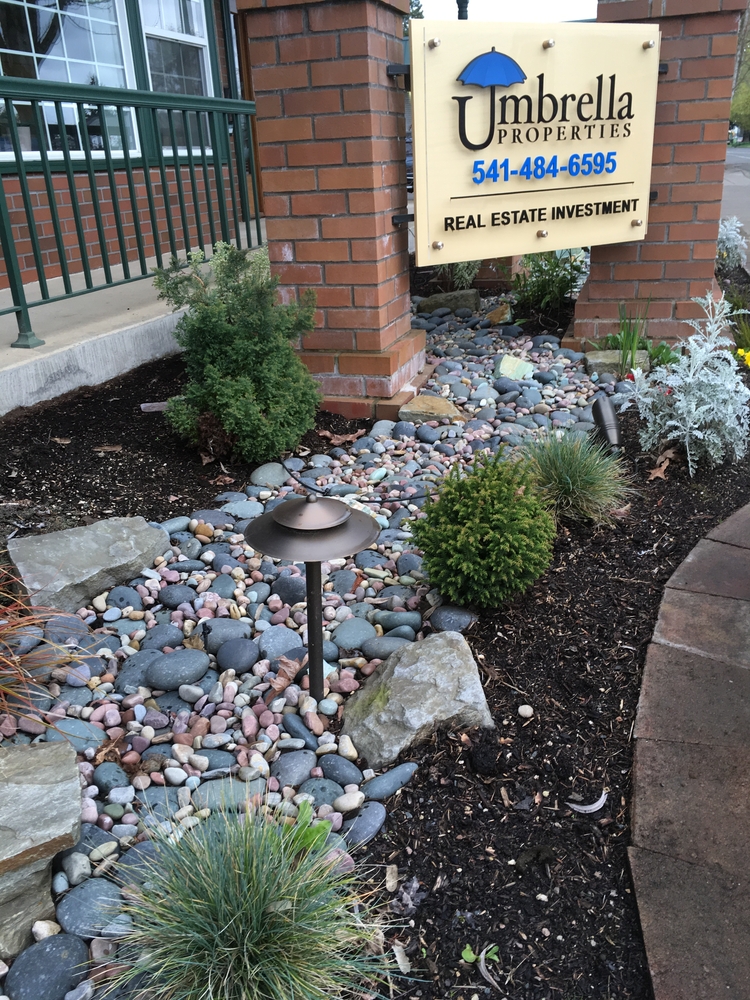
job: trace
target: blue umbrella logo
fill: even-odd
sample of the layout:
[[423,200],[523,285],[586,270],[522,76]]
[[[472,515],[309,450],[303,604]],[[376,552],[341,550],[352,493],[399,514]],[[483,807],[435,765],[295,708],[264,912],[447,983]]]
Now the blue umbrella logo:
[[474,150],[485,149],[491,142],[494,134],[495,122],[495,89],[499,86],[506,87],[525,82],[526,75],[518,63],[508,55],[498,52],[493,45],[491,51],[483,53],[471,60],[456,79],[463,84],[477,86],[490,89],[490,126],[488,136],[485,142],[477,144],[472,143],[466,136],[466,105],[472,98],[468,96],[454,97],[459,106],[459,137],[465,147]]

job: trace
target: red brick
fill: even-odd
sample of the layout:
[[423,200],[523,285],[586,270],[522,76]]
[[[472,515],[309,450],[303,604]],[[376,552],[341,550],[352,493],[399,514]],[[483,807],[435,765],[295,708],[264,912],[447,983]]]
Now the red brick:
[[370,329],[378,329],[387,322],[387,316],[383,310],[371,309],[349,309],[343,310],[328,310],[328,322],[331,329],[344,329],[351,328],[372,330]]
[[657,184],[694,183],[697,179],[697,166],[686,164],[674,164],[665,166],[656,166],[652,168],[652,183]]
[[387,305],[397,296],[397,292],[394,280],[389,280],[378,285],[354,287],[354,304],[359,307],[366,308],[379,308]]
[[711,56],[720,56],[725,55],[732,56],[736,55],[737,49],[737,34],[728,34],[730,35],[717,36],[711,37]]
[[[693,207],[687,204],[683,203],[682,204],[672,205],[668,204],[651,206],[649,210],[649,219],[651,224],[671,222],[688,222],[693,220]],[[650,245],[654,243],[649,233]]]
[[316,379],[323,393],[329,395],[339,395],[348,396],[365,395],[364,390],[364,380],[361,376],[325,375],[321,375]]
[[389,112],[388,90],[374,89],[366,87],[352,87],[343,89],[344,107],[345,112]]
[[385,279],[385,267],[383,261],[378,263],[354,264],[331,264],[326,267],[326,281],[335,284],[376,284]]
[[358,163],[383,163],[389,160],[404,160],[405,152],[403,143],[396,139],[363,139],[353,140],[346,143],[347,162],[351,164]]
[[698,124],[683,124],[677,125],[663,124],[655,126],[654,137],[654,144],[690,144],[699,142],[701,139],[701,126]]
[[283,64],[291,64],[310,61],[335,59],[337,55],[336,35],[320,35],[313,37],[309,36],[298,38],[281,38],[279,42],[279,62]]
[[650,4],[649,0],[621,0],[621,2],[605,4],[599,3],[597,13],[597,20],[601,22],[624,21],[648,19],[651,15]]
[[320,308],[335,307],[348,307],[352,305],[352,290],[350,286],[345,286],[339,287],[326,285],[321,288],[316,290],[317,304]]
[[725,166],[723,163],[704,164],[700,169],[699,181],[703,182],[718,182],[723,185]]
[[311,218],[295,218],[289,219],[267,218],[267,234],[269,240],[319,239],[319,225],[318,220]]
[[707,98],[712,99],[732,98],[732,84],[733,82],[731,77],[718,80],[708,80]]
[[281,195],[277,196],[267,194],[264,198],[264,203],[267,217],[276,217],[289,216],[290,212],[290,200],[288,196]]
[[398,354],[389,351],[377,354],[367,354],[360,352],[349,355],[343,354],[338,357],[339,373],[347,375],[391,376],[399,368],[398,359]]
[[334,89],[296,91],[283,94],[284,113],[291,116],[298,115],[311,115],[338,114],[342,109],[341,91]]
[[707,121],[703,127],[703,142],[721,142],[725,144],[727,139],[727,125],[725,121]]
[[657,98],[659,102],[674,101],[690,101],[703,100],[707,95],[707,85],[705,80],[690,80],[686,81],[677,81],[660,84],[658,88]]
[[722,184],[712,184],[696,184],[674,185],[671,191],[671,198],[672,202],[699,202],[721,201],[722,195]]
[[378,170],[375,166],[343,167],[322,168],[318,172],[318,183],[320,190],[372,189],[380,186],[380,179]]
[[685,35],[704,35],[727,34],[737,30],[739,18],[737,13],[730,12],[685,19]]
[[662,263],[632,263],[616,265],[614,269],[614,281],[641,280],[658,280],[663,276],[664,270]]
[[302,342],[302,349],[310,351],[321,350],[327,351],[354,350],[354,336],[352,332],[340,331],[333,332],[325,330],[323,331],[316,331],[303,335]]
[[343,162],[343,146],[341,142],[314,142],[291,144],[287,147],[289,166],[324,165],[339,164]]
[[[693,243],[693,250],[692,255],[694,260],[703,259],[714,260],[716,255],[716,235],[713,240],[708,242],[701,242]],[[713,231],[718,236],[718,226],[714,226]]]
[[698,221],[718,221],[721,216],[721,203],[713,202],[714,203],[702,204],[697,204],[697,217]]
[[367,114],[344,114],[328,117],[316,117],[314,121],[315,135],[316,139],[345,139],[357,137],[369,137],[379,134],[379,123],[378,116]]
[[334,3],[317,6],[311,6],[308,13],[311,31],[345,31],[349,29],[368,27],[373,28],[377,26],[376,12],[372,3],[367,3],[362,0],[348,0],[348,3]]
[[704,59],[685,59],[681,65],[681,78],[686,79],[719,79],[733,76],[735,61],[734,57],[727,56]]
[[683,121],[693,121],[698,120],[714,122],[718,120],[727,121],[729,117],[730,104],[728,100],[716,100],[718,101],[685,103],[678,106],[678,120]]
[[306,64],[297,64],[289,66],[283,65],[278,66],[253,68],[252,74],[255,91],[284,91],[297,88],[307,87],[309,83],[309,72]]
[[374,408],[374,403],[370,401],[364,400],[360,397],[348,398],[344,397],[338,398],[334,398],[324,397],[321,404],[321,409],[330,412],[337,413],[349,419],[372,419]]
[[332,354],[300,352],[298,355],[310,372],[317,374],[324,373],[333,373],[335,370],[335,360],[336,356]]
[[668,279],[679,279],[683,278],[694,279],[701,278],[711,280],[714,276],[714,263],[710,261],[686,262],[682,261],[680,262],[667,264],[665,270],[665,277]]
[[662,281],[653,285],[646,282],[640,282],[638,294],[640,298],[653,297],[651,298],[683,299],[687,297],[688,285],[686,281]]
[[689,298],[694,298],[703,296],[713,288],[715,279],[712,274],[711,278],[705,279],[702,281],[691,281],[689,287]]
[[371,238],[385,233],[385,218],[381,216],[364,217],[360,216],[324,219],[322,223],[322,237],[326,239],[349,238]]
[[254,67],[269,65],[276,65],[278,61],[276,42],[268,40],[260,41],[251,41],[249,43],[249,54],[251,65]]
[[265,144],[260,146],[259,155],[259,161],[261,169],[282,167],[286,166],[286,145],[273,145]]
[[376,59],[387,60],[388,56],[386,39],[382,36],[367,31],[353,31],[344,33],[340,36],[340,53],[342,58],[366,55]]
[[346,211],[346,196],[339,192],[331,193],[298,194],[292,196],[292,213],[296,216],[312,215],[316,216],[333,215],[340,215]]
[[675,304],[675,315],[677,319],[704,318],[705,315],[702,309],[698,304],[688,301],[682,301]]
[[346,261],[350,260],[349,243],[345,241],[335,241],[317,240],[313,242],[296,242],[296,256],[299,261],[319,262],[338,261]]
[[278,143],[308,140],[313,138],[312,127],[312,121],[308,116],[298,118],[282,118],[271,120],[261,120],[257,122],[259,142],[262,144],[267,143]]
[[288,263],[274,265],[273,272],[278,275],[282,284],[298,284],[303,285],[318,284],[322,283],[323,277],[323,270],[321,266],[310,264],[299,265]]
[[311,64],[311,81],[313,86],[318,87],[341,86],[346,87],[358,84],[376,84],[379,80],[379,67],[377,63],[369,59],[357,59],[341,60]]
[[353,191],[349,193],[349,209],[352,214],[368,214],[391,211],[398,209],[406,209],[406,192],[394,192],[390,190],[382,189],[373,191]]
[[688,244],[674,243],[652,244],[647,242],[641,245],[641,250],[640,255],[642,260],[665,261],[686,261],[690,259],[690,248]]
[[[244,19],[250,39],[273,38],[281,36],[287,36],[301,33],[304,29],[304,25],[302,12],[290,10],[270,12],[272,11],[255,11],[249,16]],[[241,9],[248,5],[241,0],[237,7]]]
[[671,17],[675,17],[721,11],[721,0],[665,0],[663,16]]
[[263,186],[265,191],[283,191],[292,192],[313,190],[315,186],[315,172],[311,170],[295,169],[284,169],[263,174]]
[[726,158],[726,143],[712,143],[704,142],[689,146],[680,146],[675,148],[674,155],[675,162],[682,163],[695,163],[718,162],[723,164]]
[[[660,60],[676,60],[686,58],[694,58],[707,57],[709,53],[709,37],[698,37],[670,39],[663,38],[660,51]],[[670,76],[672,71],[672,67],[677,68],[677,63],[672,63],[670,69]]]

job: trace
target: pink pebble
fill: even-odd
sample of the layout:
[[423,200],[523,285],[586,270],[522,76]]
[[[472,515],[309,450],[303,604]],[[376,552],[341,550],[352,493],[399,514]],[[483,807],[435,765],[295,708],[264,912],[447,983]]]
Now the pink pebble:
[[277,724],[273,723],[266,727],[266,735],[273,741],[278,740],[280,735],[279,729]]
[[359,786],[356,784],[350,783],[343,786],[345,793],[357,792],[359,790]]
[[[278,778],[272,776],[267,779],[267,790],[273,792],[278,791],[280,786],[279,783]],[[321,771],[321,777],[322,775],[322,769]]]
[[169,583],[178,583],[180,579],[180,575],[178,571],[172,570],[167,570],[162,574],[164,579]]
[[325,730],[323,723],[317,713],[310,711],[304,714],[303,720],[308,729],[315,735],[318,736],[322,735]]
[[320,778],[324,777],[324,773],[321,767],[315,767],[311,768],[310,775],[314,778]]
[[200,618],[214,618],[214,612],[206,607],[203,607],[197,611],[197,616]]
[[228,608],[223,606],[218,608],[216,615],[218,617],[230,617],[230,612]]
[[153,783],[162,786],[165,784],[165,779],[163,775],[159,772],[151,772],[150,776]]
[[257,735],[259,727],[257,715],[249,713],[242,718],[242,730],[243,734],[246,738],[251,739]]
[[106,832],[112,829],[112,827],[114,824],[113,818],[108,815],[103,813],[104,814],[99,815],[97,820],[97,824],[100,828]]
[[279,726],[283,721],[283,713],[273,713],[274,725]]
[[81,821],[84,823],[96,823],[98,816],[96,805],[92,799],[83,799],[81,811]]
[[135,694],[125,696],[121,703],[122,709],[129,710],[136,706],[144,704],[144,700],[143,695]]
[[249,762],[249,756],[247,750],[241,749],[236,753],[235,758],[239,767],[248,766]]
[[121,717],[120,712],[116,709],[111,708],[107,710],[104,716],[104,724],[107,729],[120,725],[121,721]]
[[210,730],[211,734],[221,734],[225,732],[227,728],[227,723],[226,719],[216,715],[210,719]]
[[341,829],[343,822],[343,815],[337,811],[329,814],[326,818],[331,824],[331,832],[337,832]]
[[121,818],[119,822],[124,824],[131,825],[137,825],[138,821],[137,815],[133,813],[125,813]]
[[262,728],[267,728],[267,726],[272,725],[274,721],[274,717],[272,712],[266,708],[259,717],[259,723]]

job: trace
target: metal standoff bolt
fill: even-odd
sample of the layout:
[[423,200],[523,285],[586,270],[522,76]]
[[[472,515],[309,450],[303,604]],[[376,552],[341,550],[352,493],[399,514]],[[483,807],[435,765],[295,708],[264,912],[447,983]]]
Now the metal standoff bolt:
[[436,250],[442,250],[444,247],[444,243],[441,241],[434,241],[432,244],[432,248]]
[[543,49],[549,49],[554,47],[555,45],[555,40],[553,39],[548,39],[543,42]]
[[441,45],[441,39],[436,37],[429,40],[428,44],[429,48],[434,49]]
[[649,40],[644,42],[643,43],[643,49],[646,50],[654,48],[656,44],[654,40]]
[[634,227],[642,227],[643,225],[643,220],[639,219],[633,219],[631,222],[631,226]]
[[540,238],[546,238],[548,235],[548,231],[544,229],[541,229],[537,231],[537,236]]

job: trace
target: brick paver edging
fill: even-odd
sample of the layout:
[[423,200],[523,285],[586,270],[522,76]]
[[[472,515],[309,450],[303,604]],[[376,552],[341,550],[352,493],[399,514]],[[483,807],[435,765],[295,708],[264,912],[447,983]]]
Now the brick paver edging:
[[712,531],[693,550],[668,581],[646,662],[636,724],[633,807],[633,840],[629,858],[656,1000],[748,1000],[750,996],[750,653],[750,508],[748,504]]

